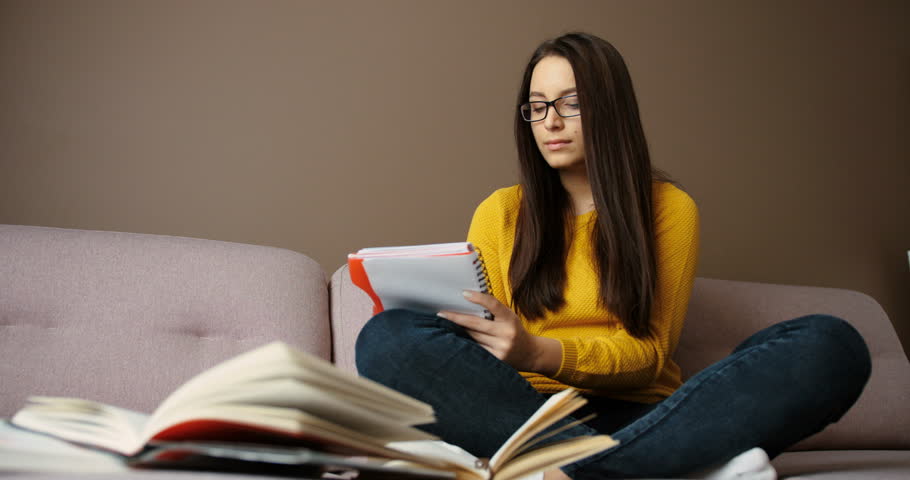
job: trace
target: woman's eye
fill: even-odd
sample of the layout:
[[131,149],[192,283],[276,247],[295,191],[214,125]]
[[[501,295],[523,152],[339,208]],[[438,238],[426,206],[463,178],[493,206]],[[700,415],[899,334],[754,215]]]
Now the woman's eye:
[[580,111],[580,107],[579,103],[575,102],[570,102],[560,105],[560,112],[563,112],[567,114],[575,114]]

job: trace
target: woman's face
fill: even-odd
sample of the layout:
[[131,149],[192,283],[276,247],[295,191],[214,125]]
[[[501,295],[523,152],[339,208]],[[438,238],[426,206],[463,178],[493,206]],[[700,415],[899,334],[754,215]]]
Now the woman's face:
[[[564,118],[557,114],[551,105],[544,120],[529,123],[542,156],[551,167],[558,170],[579,169],[584,170],[584,145],[581,127],[581,116]],[[547,56],[540,60],[533,70],[530,85],[529,101],[552,101],[561,97],[576,94],[576,87],[574,73],[568,60],[559,56]]]

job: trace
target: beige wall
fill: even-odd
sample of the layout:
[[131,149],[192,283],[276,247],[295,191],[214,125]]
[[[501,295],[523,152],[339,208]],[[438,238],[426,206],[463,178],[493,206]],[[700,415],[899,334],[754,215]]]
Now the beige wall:
[[370,1],[0,1],[0,222],[179,235],[279,246],[307,253],[331,273],[344,262],[346,253],[362,246],[456,241],[464,237],[474,206],[495,188],[516,182],[510,121],[521,70],[535,44],[572,28],[587,30],[611,40],[625,56],[635,84],[654,162],[676,176],[699,203],[703,224],[699,276],[848,288],[868,293],[882,303],[909,345],[910,326],[908,114],[910,105],[910,4],[902,1],[685,1],[604,2]]

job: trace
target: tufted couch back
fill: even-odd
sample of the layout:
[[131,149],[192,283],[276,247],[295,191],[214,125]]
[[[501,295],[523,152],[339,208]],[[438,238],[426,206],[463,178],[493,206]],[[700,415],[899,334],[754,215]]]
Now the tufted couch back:
[[328,360],[331,354],[328,296],[325,273],[317,263],[302,254],[283,249],[207,240],[153,235],[0,225],[0,417],[9,417],[22,406],[27,395],[40,394],[82,397],[149,412],[170,392],[192,376],[222,360],[279,338]]

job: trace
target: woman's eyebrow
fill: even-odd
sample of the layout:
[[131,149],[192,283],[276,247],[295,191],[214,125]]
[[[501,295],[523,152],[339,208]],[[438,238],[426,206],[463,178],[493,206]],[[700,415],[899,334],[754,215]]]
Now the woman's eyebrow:
[[[577,93],[577,87],[571,87],[561,91],[557,96],[560,97],[573,93]],[[544,94],[540,92],[533,91],[529,93],[530,97],[538,96],[536,97],[548,98]]]

